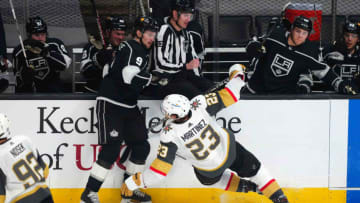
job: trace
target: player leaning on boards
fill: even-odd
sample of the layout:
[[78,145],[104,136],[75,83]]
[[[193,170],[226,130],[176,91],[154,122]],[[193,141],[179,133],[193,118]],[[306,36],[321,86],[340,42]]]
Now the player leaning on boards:
[[[129,176],[145,169],[145,161],[150,151],[150,145],[147,140],[148,137],[144,118],[141,114],[137,106],[137,101],[140,93],[144,88],[150,84],[152,76],[147,70],[149,59],[149,53],[155,38],[158,29],[158,25],[156,21],[149,17],[140,17],[136,19],[134,27],[134,39],[121,43],[117,52],[115,58],[110,67],[102,82],[96,99],[98,103],[96,107],[98,124],[98,142],[102,147],[97,160],[92,167],[85,191],[81,194],[81,203],[98,203],[99,199],[97,194],[111,167],[119,155],[121,143],[124,141],[131,150],[130,159],[125,163],[126,169],[124,180]],[[138,190],[134,194],[130,199],[145,201],[151,201],[151,197]]]
[[312,75],[332,86],[337,92],[345,94],[356,94],[359,88],[348,81],[344,81],[333,72],[328,65],[319,61],[319,47],[315,43],[308,40],[312,28],[312,24],[311,20],[303,16],[299,16],[294,21],[289,31],[285,30],[282,26],[275,28],[269,36],[264,39],[263,43],[256,41],[251,41],[247,47],[247,52],[250,57],[251,62],[254,72],[243,91],[255,94],[284,94],[311,93],[311,87],[313,83],[311,76]]
[[49,172],[48,166],[43,161],[37,149],[29,138],[25,136],[11,136],[10,131],[10,122],[6,116],[0,113],[0,203],[54,203],[49,189],[45,182]]
[[113,59],[115,52],[120,44],[125,39],[127,26],[125,21],[122,17],[116,16],[108,16],[105,21],[105,34],[106,48],[100,43],[96,43],[92,37],[89,42],[84,48],[83,53],[81,61],[81,73],[87,81],[87,83],[84,87],[86,91],[90,92],[97,93],[101,82],[103,77],[103,70],[105,65],[111,63]]
[[333,71],[337,74],[344,80],[349,80],[356,83],[359,87],[360,83],[360,66],[359,68],[360,60],[360,50],[359,46],[360,38],[360,28],[358,23],[349,21],[345,23],[343,29],[342,36],[339,40],[334,42],[329,48],[325,50],[325,55],[324,59],[327,64],[331,67]]
[[51,93],[57,93],[64,92],[64,88],[61,80],[60,79],[60,71],[63,71],[69,67],[72,61],[68,54],[68,53],[64,44],[60,39],[48,37],[47,26],[44,20],[38,16],[30,18],[29,19],[26,24],[26,30],[29,37],[24,42],[25,51],[28,58],[26,60],[25,58],[20,45],[14,49],[13,55],[14,65],[14,71],[17,84],[15,90],[17,92],[24,92],[28,93],[32,92]]
[[[229,191],[240,192],[256,191],[258,186],[261,192],[275,203],[288,203],[287,199],[279,185],[266,169],[253,154],[246,150],[241,144],[236,141],[233,133],[219,126],[213,116],[222,109],[236,103],[240,98],[240,90],[244,85],[244,75],[242,65],[235,64],[230,69],[230,80],[224,89],[204,95],[198,95],[190,101],[183,95],[173,94],[166,97],[161,106],[162,111],[169,120],[160,135],[160,143],[157,157],[152,163],[150,167],[142,173],[137,173],[126,180],[122,187],[122,196],[131,196],[133,190],[152,186],[166,176],[169,172],[175,159],[176,152],[186,158],[192,164],[195,173],[199,181],[205,185],[214,185],[218,187]],[[250,178],[250,181],[239,178],[244,177]],[[227,168],[237,173],[230,172]]]

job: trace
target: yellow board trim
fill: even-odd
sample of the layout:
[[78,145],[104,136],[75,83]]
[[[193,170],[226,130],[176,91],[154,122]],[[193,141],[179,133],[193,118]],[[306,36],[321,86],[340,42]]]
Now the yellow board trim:
[[221,99],[223,102],[225,106],[226,107],[227,107],[235,103],[236,102],[227,90],[223,89],[219,91],[218,90],[219,96],[220,94]]
[[5,201],[5,195],[0,195],[0,203],[4,203]]
[[[144,191],[152,196],[152,203],[162,203],[166,202],[177,203],[191,202],[202,203],[217,203],[221,202],[232,203],[272,203],[266,197],[252,192],[246,193],[230,192],[219,189],[209,188],[152,188],[144,190]],[[291,203],[346,203],[346,190],[330,190],[327,188],[283,188],[284,191]],[[54,202],[79,203],[81,194],[84,189],[77,188],[79,189],[51,189],[52,195],[53,193]],[[121,201],[121,193],[120,189],[114,189],[102,188],[99,192],[100,203],[116,203]]]
[[162,172],[166,174],[168,174],[172,167],[172,164],[170,164],[157,158],[158,159],[156,159],[152,162],[151,167]]
[[12,201],[10,202],[13,203],[14,203],[20,200],[33,194],[37,192],[39,189],[43,188],[45,189],[49,187],[46,185],[39,185],[37,186],[32,190],[17,197]]

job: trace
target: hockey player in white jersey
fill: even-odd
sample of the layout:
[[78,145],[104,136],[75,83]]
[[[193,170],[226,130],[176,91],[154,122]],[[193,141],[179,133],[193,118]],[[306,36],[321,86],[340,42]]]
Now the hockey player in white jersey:
[[[181,155],[192,164],[195,173],[199,181],[204,185],[212,185],[225,190],[237,192],[244,192],[260,190],[264,195],[275,203],[288,203],[287,198],[278,184],[256,157],[235,140],[234,134],[228,130],[220,127],[212,116],[213,116],[222,109],[236,103],[240,98],[240,90],[244,85],[244,76],[242,65],[235,64],[230,69],[230,80],[224,89],[204,95],[200,95],[194,98],[190,102],[185,96],[174,94],[170,95],[165,98],[161,106],[162,111],[169,120],[161,132],[157,158],[152,163],[150,167],[142,173],[138,173],[128,178],[122,186],[122,196],[131,196],[133,190],[140,188],[145,188],[153,185],[168,175],[177,154]],[[245,177],[250,179],[248,181],[239,177]],[[230,168],[233,172],[225,169]]]
[[10,136],[9,124],[10,124],[9,120],[4,114],[0,114],[0,203],[54,203],[49,189],[45,182],[49,170],[47,166],[40,157],[37,148],[34,147],[30,139],[25,136]]

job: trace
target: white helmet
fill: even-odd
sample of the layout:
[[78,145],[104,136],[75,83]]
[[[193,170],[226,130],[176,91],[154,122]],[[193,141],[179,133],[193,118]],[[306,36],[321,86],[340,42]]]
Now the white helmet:
[[0,139],[7,138],[10,136],[10,130],[9,128],[10,122],[6,115],[0,113]]
[[168,116],[169,117],[172,115],[176,115],[177,117],[178,118],[182,118],[189,114],[190,108],[190,102],[187,97],[184,96],[179,94],[172,94],[167,96],[166,96],[162,103],[161,108],[161,110],[166,117]]

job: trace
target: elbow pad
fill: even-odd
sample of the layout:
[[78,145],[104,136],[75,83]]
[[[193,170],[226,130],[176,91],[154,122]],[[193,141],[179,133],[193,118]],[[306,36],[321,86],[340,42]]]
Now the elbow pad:
[[130,86],[131,82],[135,76],[136,75],[140,72],[140,68],[136,66],[132,65],[127,65],[129,66],[124,67],[122,71],[122,74],[123,80],[125,84],[129,84]]

